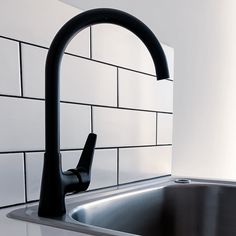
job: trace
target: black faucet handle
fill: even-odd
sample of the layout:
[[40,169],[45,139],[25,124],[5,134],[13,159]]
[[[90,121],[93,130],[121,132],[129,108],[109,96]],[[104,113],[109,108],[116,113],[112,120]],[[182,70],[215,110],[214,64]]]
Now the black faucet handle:
[[88,136],[83,150],[79,161],[75,169],[73,169],[67,170],[75,174],[79,179],[79,191],[83,191],[87,189],[90,183],[91,177],[91,170],[93,159],[97,135],[93,133],[90,133]]
[[93,159],[94,151],[96,143],[97,135],[93,133],[90,133],[88,136],[83,150],[79,161],[77,165],[76,169],[82,169],[87,172],[90,173]]

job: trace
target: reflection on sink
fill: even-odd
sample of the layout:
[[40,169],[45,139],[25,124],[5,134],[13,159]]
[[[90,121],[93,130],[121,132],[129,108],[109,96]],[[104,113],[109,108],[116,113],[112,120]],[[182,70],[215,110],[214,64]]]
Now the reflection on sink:
[[229,236],[236,235],[236,206],[235,202],[236,196],[236,183],[213,181],[193,181],[186,184],[176,183],[169,178],[163,179],[130,186],[92,194],[85,194],[69,199],[67,203],[67,215],[61,218],[53,219],[39,218],[37,215],[37,206],[20,209],[10,213],[10,217],[21,219],[86,233],[94,235],[126,235],[167,236]]

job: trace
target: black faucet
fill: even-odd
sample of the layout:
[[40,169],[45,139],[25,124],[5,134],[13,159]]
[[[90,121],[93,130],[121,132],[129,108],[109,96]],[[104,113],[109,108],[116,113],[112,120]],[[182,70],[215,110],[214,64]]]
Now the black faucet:
[[79,162],[76,168],[63,172],[61,168],[60,139],[60,82],[59,78],[61,59],[68,44],[77,33],[89,26],[102,23],[109,23],[121,26],[131,31],[141,39],[149,51],[153,59],[158,80],[169,78],[168,68],[166,58],[162,48],[156,37],[146,25],[136,18],[129,14],[118,10],[102,8],[87,11],[80,14],[68,21],[58,32],[52,42],[47,55],[45,77],[46,75],[45,113],[46,117],[46,148],[44,158],[44,163],[38,215],[44,217],[56,217],[61,216],[66,213],[65,204],[65,194],[71,192],[77,192],[86,190],[90,182],[90,172],[93,156],[96,140],[96,134],[91,133],[88,137]]

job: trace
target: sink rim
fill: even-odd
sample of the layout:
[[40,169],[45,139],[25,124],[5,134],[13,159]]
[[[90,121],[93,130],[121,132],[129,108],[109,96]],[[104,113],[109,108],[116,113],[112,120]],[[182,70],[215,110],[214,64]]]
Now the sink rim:
[[[98,204],[99,201],[106,200],[113,197],[121,197],[128,194],[137,194],[138,192],[149,191],[165,187],[169,185],[184,185],[180,183],[175,183],[175,179],[181,179],[181,177],[176,177],[168,176],[165,177],[149,180],[142,181],[137,183],[132,183],[115,187],[99,190],[68,196],[66,200],[66,206],[67,212],[65,216],[61,217],[53,218],[54,219],[48,218],[38,217],[37,212],[38,203],[28,204],[24,207],[13,211],[7,214],[8,217],[16,219],[40,224],[64,229],[84,233],[90,235],[116,236],[125,235],[137,235],[124,232],[100,227],[88,224],[78,221],[72,217],[73,212],[75,212],[79,208],[87,204],[92,203]],[[209,180],[205,179],[200,179],[186,178],[191,180],[190,186],[191,185],[199,184],[204,185],[222,185],[236,187],[236,182],[230,181]]]

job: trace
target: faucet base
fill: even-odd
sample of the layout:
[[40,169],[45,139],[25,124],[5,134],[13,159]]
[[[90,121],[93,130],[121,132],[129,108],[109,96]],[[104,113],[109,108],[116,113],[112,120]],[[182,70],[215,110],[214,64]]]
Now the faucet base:
[[[45,153],[44,156],[44,161],[43,174],[41,186],[40,200],[39,202],[38,215],[44,217],[54,217],[63,215],[66,211],[65,206],[65,199],[64,201],[65,196],[64,187],[62,178],[61,161],[61,154],[49,154]],[[59,161],[54,162],[56,157]]]

